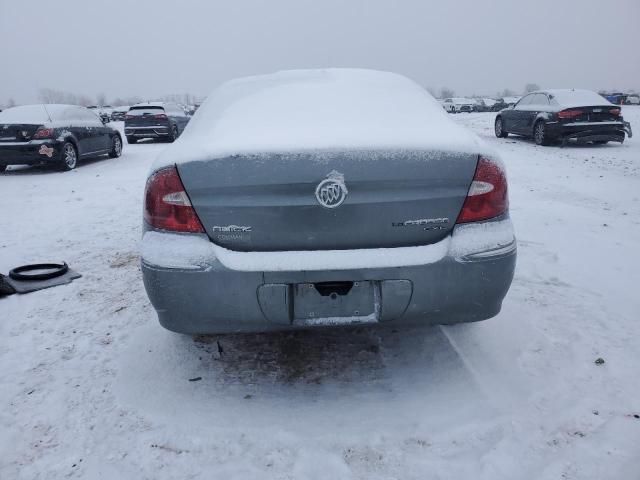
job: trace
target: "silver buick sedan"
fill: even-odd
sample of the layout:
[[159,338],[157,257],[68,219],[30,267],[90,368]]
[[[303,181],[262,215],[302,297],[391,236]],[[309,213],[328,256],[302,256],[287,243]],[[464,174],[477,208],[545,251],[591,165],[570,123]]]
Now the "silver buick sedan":
[[222,85],[207,98],[179,139],[161,153],[148,177],[144,201],[144,233],[141,245],[144,286],[163,326],[173,331],[191,334],[268,331],[357,324],[446,324],[484,320],[496,315],[510,286],[516,261],[516,242],[508,210],[507,181],[501,160],[475,136],[454,122],[425,90],[405,77],[386,72],[346,69],[290,71],[235,80]]

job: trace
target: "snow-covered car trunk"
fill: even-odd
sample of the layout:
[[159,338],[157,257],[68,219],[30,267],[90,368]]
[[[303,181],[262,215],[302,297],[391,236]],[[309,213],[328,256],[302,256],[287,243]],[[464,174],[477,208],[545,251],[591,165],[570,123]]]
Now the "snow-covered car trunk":
[[216,90],[199,110],[179,141],[159,157],[155,169],[176,165],[184,187],[206,232],[215,243],[233,250],[250,251],[307,250],[376,248],[426,245],[442,240],[453,228],[472,181],[478,160],[486,147],[469,131],[452,122],[436,100],[411,80],[389,73],[358,70],[285,71],[272,76],[254,77],[233,81]]
[[51,115],[47,109],[51,110],[52,114],[60,114],[60,106],[56,105],[29,105],[15,108],[11,108],[0,113],[0,142],[29,142],[39,128],[46,126],[51,126]]
[[16,124],[0,123],[0,142],[28,142],[33,136],[39,128],[43,126],[43,124]]
[[[349,152],[247,155],[179,165],[179,173],[193,205],[207,233],[215,243],[233,250],[311,250],[392,247],[422,245],[439,241],[451,231],[465,199],[477,164],[477,155],[466,153],[450,153],[431,151],[355,151]],[[345,188],[337,187],[336,202],[343,196],[343,203],[337,208],[322,208],[321,185],[330,181],[336,176]]]
[[125,127],[148,127],[153,126],[168,127],[169,123],[167,116],[166,116],[164,108],[160,107],[152,106],[150,107],[132,107],[127,113],[125,117]]

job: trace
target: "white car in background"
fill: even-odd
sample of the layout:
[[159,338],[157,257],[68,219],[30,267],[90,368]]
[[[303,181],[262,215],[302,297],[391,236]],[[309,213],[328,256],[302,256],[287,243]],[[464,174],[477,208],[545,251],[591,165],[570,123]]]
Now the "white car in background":
[[463,112],[470,113],[475,110],[476,103],[473,99],[463,98],[446,98],[442,103],[445,110],[450,113],[459,113]]
[[450,113],[458,113],[465,112],[470,113],[474,111],[476,106],[476,102],[470,98],[445,98],[444,102],[441,102],[445,110]]
[[636,94],[632,94],[627,96],[626,101],[625,103],[628,105],[640,105],[640,96]]

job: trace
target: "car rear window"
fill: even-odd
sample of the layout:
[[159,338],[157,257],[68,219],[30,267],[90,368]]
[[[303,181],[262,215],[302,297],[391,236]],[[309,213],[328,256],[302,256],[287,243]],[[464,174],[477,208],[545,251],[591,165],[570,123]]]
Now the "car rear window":
[[553,103],[562,107],[568,107],[602,105],[608,105],[611,103],[594,92],[586,90],[566,90],[564,91],[553,91]]
[[133,107],[128,111],[128,115],[136,115],[141,116],[145,114],[154,114],[164,113],[164,108],[160,106],[151,106],[149,107]]
[[45,109],[44,105],[27,105],[25,106],[21,106],[10,108],[0,112],[0,123],[6,124],[13,123],[32,124],[30,123],[39,124],[45,123],[50,121],[49,115]]

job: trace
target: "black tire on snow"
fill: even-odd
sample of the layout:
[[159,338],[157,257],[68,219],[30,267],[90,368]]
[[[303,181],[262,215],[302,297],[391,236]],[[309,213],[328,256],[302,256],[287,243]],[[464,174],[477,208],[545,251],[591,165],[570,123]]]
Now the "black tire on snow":
[[169,143],[173,143],[178,137],[179,136],[178,129],[176,125],[173,125],[172,127],[170,136],[166,139]]
[[494,132],[497,138],[505,138],[508,136],[508,132],[504,130],[503,122],[502,117],[498,116],[495,121],[494,126]]
[[546,126],[543,120],[538,120],[534,126],[533,133],[533,137],[536,144],[542,146],[547,146],[551,144],[551,140],[548,135],[546,131]]
[[137,138],[131,136],[127,136],[127,143],[130,144],[136,144],[138,140]]
[[110,152],[109,153],[109,157],[112,158],[119,158],[122,152],[122,141],[120,136],[115,134],[112,140],[112,148]]
[[[75,169],[77,165],[78,159],[78,151],[74,144],[68,141],[63,144],[62,149],[62,157],[59,164],[59,168],[63,171],[69,171]],[[67,155],[67,151],[69,152],[69,156]]]

